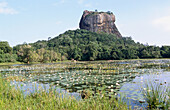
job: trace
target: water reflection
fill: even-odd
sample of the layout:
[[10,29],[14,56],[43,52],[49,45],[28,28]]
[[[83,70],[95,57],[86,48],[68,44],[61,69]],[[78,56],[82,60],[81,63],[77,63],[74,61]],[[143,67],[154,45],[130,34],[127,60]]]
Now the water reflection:
[[59,88],[55,86],[51,86],[50,84],[45,84],[34,82],[23,82],[11,81],[11,86],[14,86],[17,90],[18,88],[24,93],[24,97],[25,96],[38,92],[42,91],[42,90],[48,93],[49,93],[49,89],[50,91],[51,89],[56,91],[58,93],[62,93],[64,97],[64,94],[71,96],[79,100],[80,98],[81,100],[81,97],[79,93],[74,92],[70,93],[69,91]]
[[51,64],[22,65],[2,66],[0,68],[0,72],[5,79],[12,81],[11,85],[12,84],[19,87],[24,93],[26,95],[34,92],[40,88],[48,91],[50,87],[54,88],[60,93],[67,93],[79,99],[80,97],[79,92],[91,88],[95,93],[99,90],[104,90],[107,95],[111,95],[123,93],[127,97],[129,98],[128,101],[133,107],[138,106],[142,106],[146,107],[148,105],[145,103],[141,103],[138,101],[145,101],[141,93],[140,88],[146,80],[151,80],[151,82],[157,81],[160,83],[166,82],[169,87],[169,82],[168,78],[170,78],[170,59],[165,60],[139,60],[117,61],[106,61],[84,62],[76,62],[78,63],[70,62],[63,62]]
[[[134,109],[136,105],[137,106],[141,107],[146,108],[148,104],[147,103],[144,97],[143,96],[141,90],[142,92],[141,88],[146,88],[146,84],[152,85],[151,84],[154,86],[155,89],[156,85],[157,84],[158,84],[162,86],[162,88],[170,88],[170,79],[169,81],[170,76],[170,72],[165,71],[161,70],[158,70],[162,73],[160,74],[161,73],[153,74],[146,74],[139,76],[141,77],[137,77],[131,82],[129,82],[123,85],[121,88],[119,93],[125,95],[127,99],[124,100],[127,102],[128,102],[128,104],[132,106],[132,109]],[[166,91],[162,91],[163,93],[164,95]],[[160,90],[159,92],[161,92]]]

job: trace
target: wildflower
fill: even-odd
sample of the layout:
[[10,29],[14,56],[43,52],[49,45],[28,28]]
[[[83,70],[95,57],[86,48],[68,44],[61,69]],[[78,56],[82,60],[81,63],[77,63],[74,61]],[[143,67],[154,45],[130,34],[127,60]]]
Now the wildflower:
[[117,86],[121,84],[117,83],[116,83]]
[[126,78],[124,78],[123,81],[126,81]]

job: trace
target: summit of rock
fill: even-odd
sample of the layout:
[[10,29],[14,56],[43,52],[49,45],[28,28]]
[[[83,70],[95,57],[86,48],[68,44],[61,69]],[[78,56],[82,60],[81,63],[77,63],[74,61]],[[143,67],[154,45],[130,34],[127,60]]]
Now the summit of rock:
[[108,11],[109,12],[104,12],[90,11],[86,10],[84,11],[79,24],[80,29],[84,29],[94,32],[100,32],[111,33],[117,35],[118,37],[122,37],[122,36],[118,30],[115,24],[115,16],[112,12]]

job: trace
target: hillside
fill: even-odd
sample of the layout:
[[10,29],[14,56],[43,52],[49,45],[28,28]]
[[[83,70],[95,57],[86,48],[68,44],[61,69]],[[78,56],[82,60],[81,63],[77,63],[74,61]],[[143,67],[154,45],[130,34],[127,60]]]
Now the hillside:
[[[34,53],[39,53],[39,57],[41,53],[51,53],[49,52],[45,52],[45,49],[46,50],[55,52],[57,56],[58,60],[64,60],[68,59],[69,60],[73,59],[78,60],[87,60],[85,61],[94,60],[117,60],[126,59],[147,58],[161,58],[163,57],[168,58],[170,54],[169,55],[170,48],[167,46],[161,48],[152,46],[145,46],[139,43],[135,43],[130,37],[124,37],[120,38],[113,34],[101,33],[97,33],[85,30],[79,29],[72,31],[70,30],[48,41],[40,41],[30,44]],[[14,50],[19,52],[19,46],[16,47],[14,47]],[[51,56],[47,54],[46,56]],[[40,52],[40,51],[44,51],[44,52]],[[17,48],[18,47],[18,51]]]
[[72,60],[70,59],[87,61],[92,60],[116,60],[127,59],[148,58],[170,58],[170,46],[164,46],[160,47],[156,46],[145,46],[142,44],[133,42],[135,41],[130,37],[118,37],[114,34],[110,34],[102,32],[98,33],[80,29],[76,29],[78,30],[70,30],[54,38],[47,41],[46,40],[38,41],[34,43],[18,45],[12,48],[9,46],[8,42],[5,42],[1,41],[0,44],[0,63],[5,62],[13,62],[18,61],[27,63],[32,62],[51,62],[61,60]]
[[98,33],[92,32],[85,30],[78,30],[80,29],[73,31],[68,31],[63,34],[62,34],[55,38],[48,41],[47,45],[49,49],[52,49],[64,55],[69,59],[84,60],[104,60],[115,59],[134,58],[138,58],[135,56],[123,56],[121,50],[124,49],[130,48],[133,49],[133,48],[137,49],[141,47],[143,47],[144,46],[140,44],[136,44],[131,38],[120,38],[113,34],[102,33]]

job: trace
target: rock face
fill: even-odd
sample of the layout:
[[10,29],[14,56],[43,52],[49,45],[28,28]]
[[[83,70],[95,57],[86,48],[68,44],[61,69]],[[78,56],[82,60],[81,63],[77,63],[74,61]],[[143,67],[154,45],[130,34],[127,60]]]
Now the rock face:
[[89,11],[85,10],[83,13],[82,17],[79,24],[80,29],[84,29],[94,32],[103,32],[116,34],[118,37],[122,37],[116,26],[114,22],[115,22],[115,17],[112,12],[105,12]]

